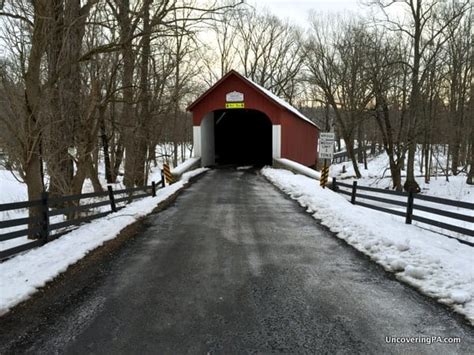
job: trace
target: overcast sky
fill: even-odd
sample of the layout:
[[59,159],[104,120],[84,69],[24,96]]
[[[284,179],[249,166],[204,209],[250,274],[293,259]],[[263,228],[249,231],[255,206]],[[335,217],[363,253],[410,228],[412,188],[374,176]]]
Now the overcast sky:
[[355,12],[364,12],[368,10],[366,6],[363,6],[359,0],[252,0],[247,2],[257,4],[257,8],[266,8],[276,15],[284,19],[288,18],[293,22],[302,26],[306,24],[310,10],[315,10],[319,12],[342,12],[346,11]]

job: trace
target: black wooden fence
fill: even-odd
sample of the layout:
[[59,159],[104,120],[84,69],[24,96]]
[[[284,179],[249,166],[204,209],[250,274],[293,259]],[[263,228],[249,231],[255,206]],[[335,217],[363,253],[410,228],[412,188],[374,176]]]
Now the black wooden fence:
[[[46,191],[39,200],[0,204],[0,212],[37,207],[41,207],[41,215],[34,217],[26,217],[0,221],[0,230],[7,228],[22,226],[22,229],[0,234],[0,242],[27,236],[35,236],[33,241],[0,251],[0,260],[4,259],[13,255],[45,244],[57,238],[81,224],[99,218],[103,217],[124,207],[126,203],[148,196],[156,196],[157,189],[164,186],[164,179],[157,183],[153,182],[148,186],[117,190],[113,190],[109,185],[108,190],[103,192],[55,197],[50,197]],[[53,216],[63,215],[69,217],[64,221],[51,223]],[[95,199],[91,202],[80,204],[80,200]],[[93,211],[102,206],[110,206],[105,210]]]
[[[402,192],[377,188],[362,186],[358,186],[356,181],[350,184],[340,182],[333,178],[332,189],[336,192],[350,196],[351,203],[402,217],[404,217],[407,224],[411,224],[414,221],[434,226],[442,229],[451,231],[470,236],[474,236],[474,217],[463,213],[474,210],[474,203],[463,202],[419,194]],[[448,217],[454,221],[461,221],[470,222],[473,228],[466,228],[453,224],[447,223],[417,215],[417,211],[423,211],[435,215]],[[367,200],[396,206],[403,207],[403,211],[393,209],[369,203]],[[460,209],[462,213],[445,210],[442,206],[451,206]],[[474,246],[474,243],[455,238],[461,242],[469,245]],[[419,202],[421,201],[431,203],[437,207],[428,206]],[[386,194],[388,197],[373,194]],[[399,199],[388,198],[394,196],[399,197]],[[402,196],[405,200],[399,200]]]
[[[350,161],[350,159],[347,151],[342,151],[338,152],[335,152],[332,160],[332,164],[336,164]],[[375,154],[370,153],[371,151],[371,149],[366,147],[366,152],[368,157]],[[360,148],[354,148],[354,155],[360,154],[359,153]]]

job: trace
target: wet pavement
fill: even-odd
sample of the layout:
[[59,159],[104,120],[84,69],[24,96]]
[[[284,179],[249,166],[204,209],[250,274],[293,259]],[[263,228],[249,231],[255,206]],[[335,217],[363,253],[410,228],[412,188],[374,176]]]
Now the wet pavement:
[[[434,353],[469,353],[474,347],[473,328],[447,309],[399,282],[379,267],[336,237],[254,171],[238,171],[234,169],[221,169],[211,171],[182,193],[168,209],[146,218],[142,232],[111,257],[101,262],[99,271],[79,273],[68,277],[67,283],[73,285],[75,276],[80,278],[71,294],[64,289],[39,310],[33,309],[15,313],[19,320],[9,318],[8,326],[0,330],[0,353],[140,354],[285,353],[351,354],[358,353],[384,354],[397,353],[429,354]],[[386,337],[421,337],[461,337],[460,344],[395,344],[386,342]]]

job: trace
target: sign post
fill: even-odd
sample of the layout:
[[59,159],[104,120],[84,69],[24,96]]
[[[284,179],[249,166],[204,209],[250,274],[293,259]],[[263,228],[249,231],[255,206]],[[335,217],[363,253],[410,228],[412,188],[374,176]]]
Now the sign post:
[[319,147],[319,158],[324,160],[323,168],[321,173],[320,182],[320,186],[325,187],[328,181],[329,175],[329,167],[334,154],[334,146],[335,134],[331,132],[320,132]]

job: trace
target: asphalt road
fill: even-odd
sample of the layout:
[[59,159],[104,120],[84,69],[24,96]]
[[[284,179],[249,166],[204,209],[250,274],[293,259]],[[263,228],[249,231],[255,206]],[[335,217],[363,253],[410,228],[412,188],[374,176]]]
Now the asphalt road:
[[[82,281],[89,276],[88,286],[71,296],[58,299],[39,314],[32,310],[21,315],[26,333],[6,339],[7,329],[3,334],[0,353],[140,354],[275,353],[339,353],[344,354],[367,353],[377,354],[402,353],[469,353],[474,347],[473,329],[448,310],[397,281],[376,265],[328,232],[298,206],[256,173],[229,169],[211,171],[180,195],[171,207],[146,219],[144,231],[121,249],[117,255],[101,265],[101,276],[81,275]],[[424,336],[461,337],[461,344],[390,344],[384,338],[396,336]],[[15,326],[10,319],[10,332]],[[74,274],[67,282],[74,282]]]

